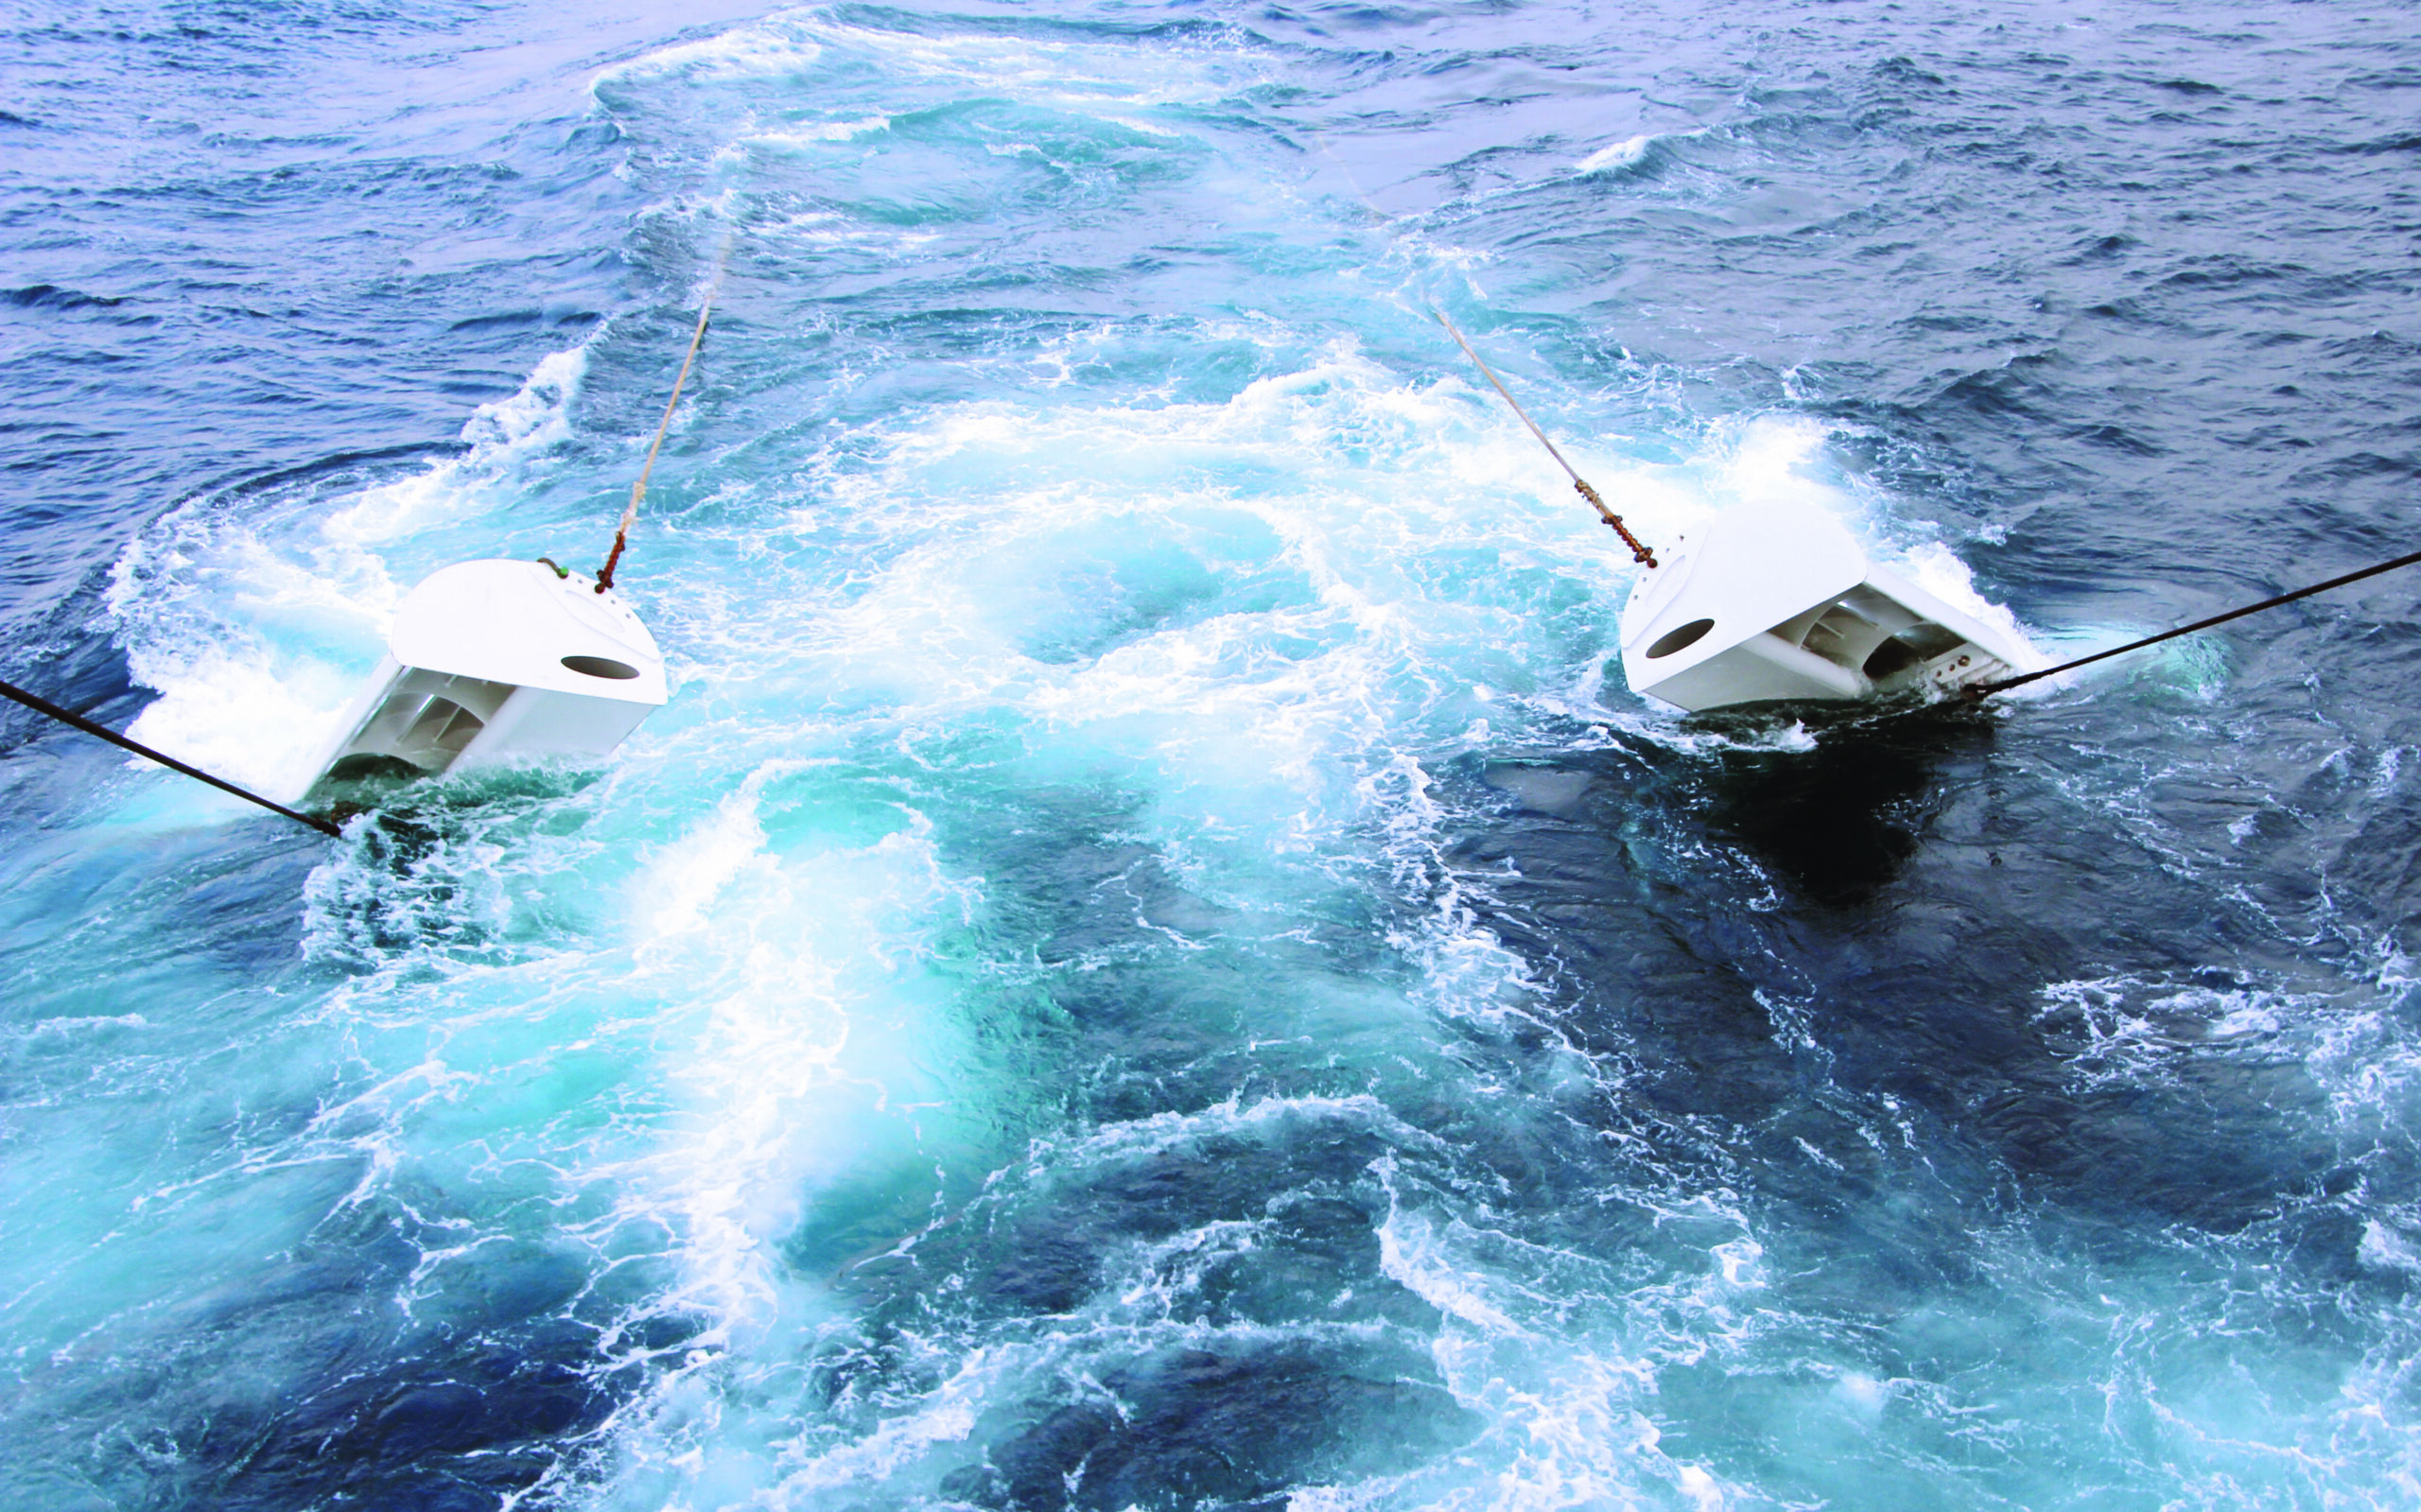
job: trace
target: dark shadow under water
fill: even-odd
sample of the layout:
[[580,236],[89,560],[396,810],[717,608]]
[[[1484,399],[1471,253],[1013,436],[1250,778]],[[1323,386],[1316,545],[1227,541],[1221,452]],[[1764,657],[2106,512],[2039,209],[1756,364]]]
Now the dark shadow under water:
[[[1896,879],[1918,849],[1929,808],[1939,804],[1945,780],[1987,764],[1995,734],[1993,721],[1969,706],[1935,704],[1848,715],[1829,710],[1794,710],[1815,738],[1813,750],[1735,748],[1697,774],[1691,798],[1711,834],[1733,843],[1773,873],[1795,901],[1834,910],[1866,903]],[[1708,733],[1737,736],[1770,727],[1781,716],[1770,710],[1694,721]]]
[[[1740,1130],[1746,1173],[1793,1210],[1786,1229],[1822,1234],[1843,1210],[1837,1173],[1810,1169],[1801,1139],[1855,1167],[1893,1107],[1922,1120],[1922,1171],[1885,1161],[1866,1175],[1880,1190],[1934,1190],[1940,1255],[1964,1248],[1951,1237],[1976,1216],[2041,1204],[2113,1234],[2179,1223],[2224,1234],[2295,1209],[2308,1224],[2343,1224],[2308,1202],[2352,1179],[2309,1117],[2321,1096],[2298,1065],[2266,1056],[2181,1056],[2172,1085],[2083,1075],[2077,1028],[2046,989],[2085,978],[2138,979],[2170,994],[2241,990],[2238,971],[2214,968],[2212,907],[2191,886],[2087,829],[2032,760],[2007,759],[1993,717],[1946,706],[1808,723],[1813,749],[1725,745],[1704,753],[1651,745],[1477,767],[1460,774],[1476,812],[1453,852],[1484,921],[1550,982],[1563,1034],[1622,1072],[1626,1095],[1673,1127],[1707,1120]],[[1909,1264],[1933,1263],[1912,1237]],[[1712,726],[1737,739],[1755,725]]]

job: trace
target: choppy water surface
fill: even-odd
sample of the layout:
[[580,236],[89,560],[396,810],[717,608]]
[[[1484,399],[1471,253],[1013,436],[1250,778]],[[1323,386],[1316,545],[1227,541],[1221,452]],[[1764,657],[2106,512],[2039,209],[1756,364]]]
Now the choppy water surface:
[[2005,604],[2049,645],[2101,644],[2410,548],[2421,392],[2413,238],[2421,53],[2409,6],[1083,6],[896,8],[169,7],[16,13],[0,111],[9,483],[0,532],[7,672],[245,780],[291,786],[415,580],[467,556],[599,557],[721,248],[730,276],[623,581],[672,657],[676,696],[610,764],[448,778],[330,843],[13,714],[0,721],[0,1488],[40,1508],[2394,1507],[2421,1500],[2421,1034],[2413,1006],[2415,585],[2388,578],[2000,709],[1887,721],[1681,721],[1629,695],[1610,663],[1628,565],[1427,317],[1452,311],[1651,541],[1756,494],[1817,497],[1941,587]]

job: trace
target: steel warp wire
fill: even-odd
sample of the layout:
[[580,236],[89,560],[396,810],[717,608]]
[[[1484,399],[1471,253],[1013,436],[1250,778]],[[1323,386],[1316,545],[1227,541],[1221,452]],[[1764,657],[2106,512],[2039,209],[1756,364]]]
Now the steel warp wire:
[[301,812],[159,752],[11,684],[0,680],[0,694],[32,710],[190,777],[280,814],[333,837],[342,833],[337,825],[326,819]]
[[2177,628],[2043,669],[2010,678],[1974,686],[1967,690],[1968,696],[1979,699],[2240,618],[2292,601],[2421,562],[2421,552],[2414,552],[2296,590],[2282,594]]

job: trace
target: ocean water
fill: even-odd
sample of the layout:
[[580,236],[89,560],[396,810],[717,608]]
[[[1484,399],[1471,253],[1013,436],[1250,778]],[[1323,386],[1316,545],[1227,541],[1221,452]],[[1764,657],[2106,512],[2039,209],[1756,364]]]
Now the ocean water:
[[2404,1508],[2421,1503],[2421,1008],[2413,1000],[2421,582],[2385,577],[1977,711],[1682,720],[1623,688],[1612,632],[1634,569],[1429,316],[1447,310],[1651,544],[1749,496],[1814,499],[1942,591],[2004,609],[2049,649],[2096,647],[2411,549],[2421,431],[2421,38],[2410,5],[1147,4],[228,5],[14,8],[0,60],[1,672],[232,777],[291,792],[414,581],[472,556],[601,560],[706,287],[729,269],[621,580],[671,657],[674,698],[609,762],[448,776],[324,840],[11,710],[0,729],[0,1504],[56,1512],[151,1509]]

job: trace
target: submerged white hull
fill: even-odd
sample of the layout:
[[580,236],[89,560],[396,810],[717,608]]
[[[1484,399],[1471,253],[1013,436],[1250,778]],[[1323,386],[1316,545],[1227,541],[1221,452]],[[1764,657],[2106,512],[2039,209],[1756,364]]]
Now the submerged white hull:
[[1767,701],[1853,701],[1903,690],[1949,690],[2037,669],[2045,660],[2020,634],[1984,623],[1870,559],[1852,534],[1828,513],[1808,505],[1740,506],[1717,517],[1699,541],[1684,543],[1638,584],[1621,620],[1620,634],[1624,673],[1632,690],[1691,712]]

